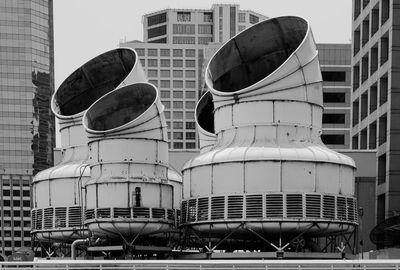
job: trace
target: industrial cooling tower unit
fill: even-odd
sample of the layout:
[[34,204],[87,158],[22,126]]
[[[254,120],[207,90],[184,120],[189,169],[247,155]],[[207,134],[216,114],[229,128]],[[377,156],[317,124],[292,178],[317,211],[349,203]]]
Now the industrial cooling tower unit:
[[208,252],[216,250],[288,250],[298,239],[303,239],[303,248],[313,251],[320,251],[312,238],[350,233],[357,227],[357,204],[354,195],[354,161],[350,158],[327,148],[321,140],[323,102],[322,97],[322,80],[315,42],[308,22],[301,18],[288,16],[270,19],[259,23],[233,37],[217,51],[208,64],[205,74],[205,80],[209,90],[198,103],[196,113],[200,135],[202,149],[200,155],[187,162],[183,169],[183,194],[181,227]]

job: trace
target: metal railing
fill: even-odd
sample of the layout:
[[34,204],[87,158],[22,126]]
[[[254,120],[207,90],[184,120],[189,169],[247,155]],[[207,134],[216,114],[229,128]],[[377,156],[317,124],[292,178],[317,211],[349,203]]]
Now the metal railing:
[[4,262],[0,263],[0,269],[6,268],[23,269],[35,269],[39,270],[46,269],[64,269],[68,270],[99,269],[106,270],[110,269],[129,270],[148,270],[152,269],[163,270],[204,270],[208,269],[223,270],[237,269],[246,270],[300,270],[342,270],[346,269],[361,270],[400,270],[400,260],[220,260],[216,261],[204,260],[160,260],[156,261],[152,260],[138,260],[116,261],[98,261],[88,260],[84,261],[56,260],[49,261],[29,262]]

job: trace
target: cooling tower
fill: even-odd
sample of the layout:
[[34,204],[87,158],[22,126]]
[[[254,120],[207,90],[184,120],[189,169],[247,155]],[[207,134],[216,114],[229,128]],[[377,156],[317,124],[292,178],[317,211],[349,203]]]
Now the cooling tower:
[[[198,236],[212,239],[221,239],[234,232],[230,238],[244,240],[254,233],[270,239],[276,236],[292,236],[299,235],[315,237],[351,232],[357,225],[357,204],[354,195],[354,177],[355,165],[352,159],[327,148],[320,139],[322,124],[322,80],[315,42],[308,22],[301,18],[288,16],[270,19],[259,23],[238,34],[222,46],[211,59],[206,69],[205,80],[212,96],[213,113],[208,113],[209,121],[203,119],[200,124],[214,122],[214,126],[200,129],[200,139],[205,130],[216,135],[216,141],[184,166],[183,175],[182,227],[192,229]],[[204,108],[204,96],[196,109]]]
[[131,241],[138,236],[160,234],[169,231],[175,227],[176,221],[176,213],[181,201],[181,179],[179,174],[168,167],[168,146],[165,117],[163,112],[164,108],[160,101],[158,91],[152,84],[144,83],[138,83],[120,88],[107,94],[97,101],[88,109],[83,118],[83,123],[89,139],[91,175],[91,179],[86,182],[86,205],[85,224],[94,236],[109,240],[123,238]]
[[82,189],[90,176],[90,169],[88,165],[88,140],[82,125],[82,117],[85,111],[100,97],[118,87],[136,82],[146,81],[146,78],[136,54],[132,49],[120,48],[102,54],[87,62],[71,74],[61,85],[52,97],[52,110],[60,123],[61,143],[63,158],[61,163],[56,166],[40,172],[35,176],[33,183],[32,235],[41,240],[57,242],[71,242],[75,239],[85,237],[87,232],[83,225],[84,193]]

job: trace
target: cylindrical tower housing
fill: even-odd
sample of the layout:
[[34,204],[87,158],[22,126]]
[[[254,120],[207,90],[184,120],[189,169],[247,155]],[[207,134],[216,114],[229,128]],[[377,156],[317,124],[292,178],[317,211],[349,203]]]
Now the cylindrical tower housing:
[[[354,194],[354,163],[352,159],[325,147],[320,138],[322,123],[322,80],[316,47],[308,22],[301,18],[288,16],[270,19],[259,23],[240,33],[222,46],[210,60],[205,76],[207,85],[213,95],[216,142],[209,150],[192,159],[184,166],[183,177],[182,226],[190,227],[200,235],[212,237],[222,237],[235,229],[234,238],[246,239],[249,228],[259,234],[271,236],[282,234],[286,236],[303,233],[307,236],[323,236],[341,232],[351,232],[357,224],[357,209]],[[240,224],[244,224],[243,229],[236,229]]]
[[38,173],[33,180],[32,234],[40,240],[59,242],[71,242],[75,239],[83,237],[88,233],[83,225],[84,193],[81,189],[90,176],[90,169],[88,165],[88,140],[82,125],[82,118],[83,114],[91,104],[99,98],[117,87],[136,82],[146,81],[146,77],[136,54],[131,48],[119,48],[102,54],[87,62],[71,74],[61,85],[52,97],[52,110],[59,122],[61,137],[61,144],[63,156],[61,163],[56,166]]
[[86,207],[85,224],[92,233],[99,237],[111,239],[123,237],[128,239],[133,238],[138,234],[145,235],[166,232],[175,226],[175,214],[174,207],[179,206],[181,194],[173,194],[180,191],[180,176],[173,171],[169,173],[168,160],[168,146],[165,117],[163,112],[164,108],[160,101],[157,90],[152,84],[144,83],[137,83],[113,91],[103,97],[93,104],[84,115],[83,124],[89,138],[91,173],[91,178],[86,184]]

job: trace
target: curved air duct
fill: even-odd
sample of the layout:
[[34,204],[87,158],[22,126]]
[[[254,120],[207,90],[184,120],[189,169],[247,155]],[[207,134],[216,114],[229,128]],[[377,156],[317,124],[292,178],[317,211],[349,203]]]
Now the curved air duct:
[[[280,17],[261,22],[235,36],[221,47],[211,59],[206,70],[206,82],[213,98],[216,141],[213,146],[188,162],[183,169],[182,225],[194,229],[200,235],[222,237],[235,228],[234,237],[247,237],[248,228],[264,235],[286,235],[302,233],[315,236],[352,231],[357,224],[357,210],[354,195],[354,163],[352,159],[325,147],[320,138],[322,122],[322,80],[315,43],[308,22],[298,17]],[[236,228],[245,223],[241,230]]]
[[60,123],[61,143],[63,158],[61,163],[56,166],[40,172],[35,176],[33,183],[32,233],[40,240],[51,240],[57,242],[71,242],[75,239],[85,237],[87,232],[83,227],[83,218],[82,207],[85,199],[81,189],[90,176],[90,170],[88,166],[88,141],[82,123],[82,117],[84,113],[92,103],[105,94],[118,87],[136,82],[146,81],[146,77],[136,54],[132,49],[120,48],[103,53],[87,62],[71,74],[61,85],[52,97],[52,110]]
[[152,84],[144,83],[137,83],[116,90],[106,95],[93,104],[84,115],[83,124],[89,138],[91,173],[91,178],[86,184],[86,209],[85,224],[94,235],[104,238],[118,238],[122,235],[126,239],[138,234],[142,235],[165,232],[171,229],[175,223],[175,214],[174,210],[179,208],[181,193],[181,183],[178,176],[172,179],[168,163],[168,146],[165,117],[163,112],[164,108],[160,101],[157,90]]
[[199,136],[200,152],[203,153],[209,151],[214,144],[216,139],[216,136],[214,132],[214,106],[211,93],[208,91],[202,96],[197,104],[195,109],[197,130],[198,130]]

